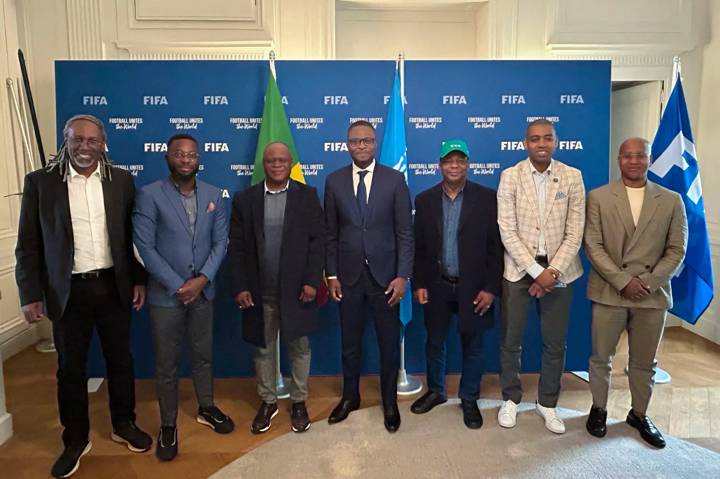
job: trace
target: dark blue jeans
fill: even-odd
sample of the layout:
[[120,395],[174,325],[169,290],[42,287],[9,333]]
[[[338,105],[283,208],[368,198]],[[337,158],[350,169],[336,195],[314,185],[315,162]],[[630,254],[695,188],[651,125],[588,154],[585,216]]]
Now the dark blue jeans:
[[[424,314],[427,333],[426,349],[427,369],[427,380],[429,390],[445,395],[446,355],[446,340],[453,316],[458,313],[458,303],[456,291],[456,286],[441,279],[430,291],[429,301],[424,307]],[[463,358],[462,365],[462,373],[459,387],[458,398],[466,400],[479,400],[481,376],[483,371],[482,364],[482,332],[472,334],[460,334]]]

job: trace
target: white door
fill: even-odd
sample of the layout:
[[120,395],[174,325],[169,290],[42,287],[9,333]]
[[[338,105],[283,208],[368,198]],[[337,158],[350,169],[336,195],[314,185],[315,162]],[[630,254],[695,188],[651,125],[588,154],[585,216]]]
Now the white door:
[[620,178],[617,162],[617,155],[620,144],[629,137],[642,137],[652,142],[657,130],[660,118],[662,97],[662,81],[651,81],[641,83],[633,82],[626,85],[619,83],[614,83],[612,94],[610,152],[610,181]]

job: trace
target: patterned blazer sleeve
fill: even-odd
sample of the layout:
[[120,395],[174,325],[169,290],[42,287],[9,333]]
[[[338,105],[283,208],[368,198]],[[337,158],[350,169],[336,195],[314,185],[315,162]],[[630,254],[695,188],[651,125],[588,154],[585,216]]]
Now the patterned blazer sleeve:
[[518,218],[519,212],[525,209],[517,209],[517,202],[521,200],[516,196],[519,185],[519,168],[513,167],[502,172],[497,194],[498,222],[502,242],[507,252],[512,258],[519,269],[524,270],[531,266],[535,261],[534,257],[523,242],[519,230],[523,224],[530,222],[523,218]]
[[582,243],[583,233],[585,222],[585,190],[583,182],[582,175],[579,170],[569,168],[565,171],[571,176],[571,180],[568,193],[568,206],[566,220],[564,226],[564,232],[556,232],[563,235],[563,240],[552,260],[550,266],[558,270],[562,275],[568,268],[577,256]]

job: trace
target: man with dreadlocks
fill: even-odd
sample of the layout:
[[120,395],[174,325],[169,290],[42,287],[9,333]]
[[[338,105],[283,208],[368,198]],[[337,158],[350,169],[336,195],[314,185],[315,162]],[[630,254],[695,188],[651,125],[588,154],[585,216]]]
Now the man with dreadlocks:
[[131,306],[137,311],[144,305],[146,273],[133,256],[131,221],[134,199],[134,181],[129,173],[111,165],[106,153],[106,134],[102,122],[92,115],[75,115],[64,126],[64,141],[58,153],[45,168],[28,174],[25,178],[16,250],[16,277],[23,311],[27,322],[33,323],[47,316],[52,321],[54,339],[58,354],[57,394],[64,450],[51,469],[52,477],[68,477],[78,470],[80,458],[90,451],[86,364],[92,330],[97,330],[106,362],[113,440],[125,444],[132,452],[145,452],[153,445],[150,436],[136,427],[133,360],[129,349]]

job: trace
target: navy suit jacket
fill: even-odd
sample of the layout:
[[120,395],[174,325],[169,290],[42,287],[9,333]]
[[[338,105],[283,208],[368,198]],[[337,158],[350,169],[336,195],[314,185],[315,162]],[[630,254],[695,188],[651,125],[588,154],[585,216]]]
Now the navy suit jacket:
[[199,274],[205,275],[209,280],[203,291],[206,298],[212,301],[215,290],[214,279],[226,253],[228,237],[228,223],[220,189],[196,179],[197,214],[193,236],[180,195],[170,179],[166,178],[147,185],[138,190],[133,216],[134,242],[150,276],[148,284],[148,304],[156,306],[174,306],[179,304],[175,294],[185,281]]
[[396,277],[410,278],[413,270],[414,244],[412,225],[412,207],[408,188],[403,174],[376,162],[363,224],[353,187],[352,164],[335,171],[326,178],[324,203],[327,233],[327,251],[326,276],[337,276],[342,285],[353,286],[359,279],[366,258],[372,276],[381,286],[386,286]]

